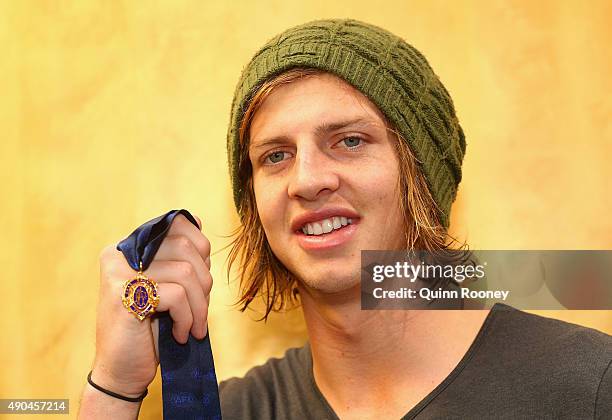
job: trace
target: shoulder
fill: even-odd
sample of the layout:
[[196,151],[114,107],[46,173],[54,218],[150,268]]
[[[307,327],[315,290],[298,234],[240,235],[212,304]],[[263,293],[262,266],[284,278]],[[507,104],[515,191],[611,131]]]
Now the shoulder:
[[[597,330],[559,320],[521,311],[506,305],[497,304],[487,326],[487,336],[478,352],[480,361],[489,366],[499,366],[493,370],[498,374],[502,373],[513,379],[507,382],[512,386],[535,390],[566,399],[580,398],[585,402],[589,401],[591,406],[599,404],[596,400],[602,401],[601,392],[611,386],[612,336]],[[612,404],[609,400],[605,404]]]
[[594,418],[612,418],[612,373],[609,366],[612,358],[612,337],[602,332],[582,326],[518,310],[504,304],[496,304],[487,318],[457,375],[452,378],[452,385],[446,388],[443,397],[445,410],[466,410],[465,389],[471,389],[469,407],[474,417],[484,416],[491,412],[511,415],[515,418]]
[[[278,410],[287,404],[299,404],[301,396],[308,394],[308,387],[310,359],[309,346],[287,350],[282,358],[271,358],[265,364],[252,368],[241,378],[231,378],[221,382],[219,386],[221,406],[224,418],[277,418],[279,414]],[[283,401],[280,406],[277,401]]]
[[528,349],[533,357],[544,355],[556,355],[555,361],[559,363],[565,362],[578,363],[589,363],[598,362],[607,364],[612,356],[612,336],[597,330],[563,321],[521,311],[499,303],[495,308],[490,327],[493,331],[491,335],[494,339],[494,344],[503,344],[513,351],[519,346],[523,349],[524,354]]

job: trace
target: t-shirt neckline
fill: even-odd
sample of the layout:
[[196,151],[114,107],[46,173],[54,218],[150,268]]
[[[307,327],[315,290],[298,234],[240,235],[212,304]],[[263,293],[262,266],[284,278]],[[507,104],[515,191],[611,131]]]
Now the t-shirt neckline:
[[[443,381],[403,416],[402,415],[401,420],[409,420],[414,418],[430,404],[444,389],[448,387],[467,365],[482,343],[495,315],[501,310],[513,309],[512,307],[499,303],[495,303],[491,308],[489,313],[480,328],[474,340],[455,368],[445,377]],[[307,359],[308,363],[307,368],[308,376],[317,396],[333,418],[339,420],[339,418],[322,393],[315,382],[312,363],[312,355],[309,341],[305,346],[307,349]]]

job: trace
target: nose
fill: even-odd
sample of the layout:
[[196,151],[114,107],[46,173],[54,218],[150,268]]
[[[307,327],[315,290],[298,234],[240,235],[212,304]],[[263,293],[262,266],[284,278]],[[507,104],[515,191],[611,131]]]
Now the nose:
[[290,198],[295,198],[310,201],[314,201],[329,193],[336,191],[339,186],[339,177],[331,159],[326,154],[313,144],[299,148],[296,152],[294,164],[291,170],[288,188],[288,194]]

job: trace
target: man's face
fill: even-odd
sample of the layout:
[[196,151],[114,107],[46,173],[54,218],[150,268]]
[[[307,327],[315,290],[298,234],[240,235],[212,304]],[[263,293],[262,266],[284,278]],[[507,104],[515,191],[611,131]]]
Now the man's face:
[[381,113],[365,96],[342,80],[328,73],[304,78],[276,88],[260,107],[251,124],[249,154],[253,169],[254,190],[259,215],[269,243],[275,255],[304,285],[328,294],[358,287],[360,276],[360,250],[401,249],[404,245],[404,222],[400,211],[398,187],[398,160],[394,146],[394,136],[387,129]]

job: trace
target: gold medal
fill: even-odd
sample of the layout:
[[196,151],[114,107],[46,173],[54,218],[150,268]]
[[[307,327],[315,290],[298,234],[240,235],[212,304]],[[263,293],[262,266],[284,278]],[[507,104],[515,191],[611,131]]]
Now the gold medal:
[[123,304],[128,311],[132,313],[141,321],[154,312],[159,303],[159,297],[157,287],[157,283],[143,274],[142,269],[142,262],[140,262],[140,269],[135,278],[127,280],[124,284],[122,298]]

